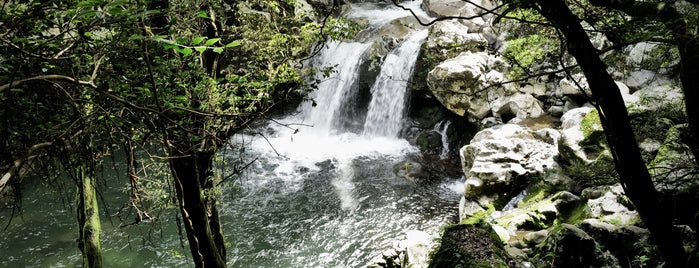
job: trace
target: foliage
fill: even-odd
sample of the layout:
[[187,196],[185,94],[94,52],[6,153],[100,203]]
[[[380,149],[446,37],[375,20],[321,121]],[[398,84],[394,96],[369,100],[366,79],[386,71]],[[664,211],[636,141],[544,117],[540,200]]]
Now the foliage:
[[511,40],[509,40],[503,52],[503,56],[509,61],[512,67],[507,75],[512,79],[517,79],[529,74],[533,73],[539,68],[547,64],[556,60],[559,54],[559,44],[557,40],[552,38],[548,32],[544,30],[536,34],[528,35]]
[[[301,61],[309,55],[311,46],[322,39],[320,24],[302,16],[295,16],[295,0],[207,1],[133,1],[117,0],[53,1],[19,0],[4,2],[0,8],[0,82],[0,152],[0,170],[11,170],[16,160],[37,167],[44,163],[61,163],[39,171],[47,174],[59,169],[80,166],[88,162],[100,166],[100,160],[118,148],[125,149],[131,199],[118,216],[136,220],[133,224],[155,219],[149,209],[172,209],[171,183],[166,175],[172,170],[170,158],[192,155],[210,156],[226,144],[229,136],[243,128],[252,120],[299,93],[305,86],[305,76],[314,70],[302,68]],[[208,174],[202,180],[205,201],[214,206],[218,191],[216,182],[224,176]],[[333,19],[327,31],[339,38],[353,26]],[[21,176],[17,171],[10,183],[19,185]],[[203,165],[210,169],[211,162],[204,157]],[[86,147],[84,140],[95,140]]]

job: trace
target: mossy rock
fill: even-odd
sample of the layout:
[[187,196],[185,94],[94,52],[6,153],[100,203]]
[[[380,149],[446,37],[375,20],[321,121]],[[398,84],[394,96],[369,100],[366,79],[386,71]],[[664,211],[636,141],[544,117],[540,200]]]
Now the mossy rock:
[[508,267],[509,259],[500,240],[489,224],[483,223],[477,224],[460,224],[447,226],[444,230],[439,248],[433,253],[429,267],[433,268],[452,267]]

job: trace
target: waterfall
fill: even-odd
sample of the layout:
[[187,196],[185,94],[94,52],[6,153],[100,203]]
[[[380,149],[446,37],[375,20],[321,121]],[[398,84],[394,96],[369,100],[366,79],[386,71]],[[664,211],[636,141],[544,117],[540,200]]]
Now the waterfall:
[[450,152],[448,136],[447,132],[449,127],[452,121],[446,120],[435,125],[434,131],[440,134],[441,138],[442,146],[442,150],[440,153],[440,159],[444,159],[448,158],[449,150]]
[[319,68],[331,67],[335,69],[327,78],[320,74],[316,77],[320,82],[317,89],[311,95],[316,105],[310,102],[304,103],[301,108],[301,120],[306,124],[313,125],[316,133],[330,134],[333,122],[338,119],[340,106],[347,98],[359,74],[359,67],[362,62],[363,55],[370,45],[354,42],[339,42],[333,41],[328,43],[318,56],[314,58],[313,65]]
[[412,33],[398,48],[388,54],[381,67],[380,73],[371,89],[372,97],[364,126],[364,135],[375,136],[397,137],[401,129],[406,99],[408,83],[412,74],[421,44],[426,39],[428,32],[426,29]]

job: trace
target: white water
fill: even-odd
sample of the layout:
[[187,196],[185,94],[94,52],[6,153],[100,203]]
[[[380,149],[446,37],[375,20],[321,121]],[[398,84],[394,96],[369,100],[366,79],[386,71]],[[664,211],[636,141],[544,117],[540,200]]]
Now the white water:
[[[393,167],[411,157],[417,157],[419,150],[398,136],[401,129],[408,91],[407,87],[420,46],[427,35],[427,30],[415,32],[386,57],[371,92],[371,98],[361,134],[346,132],[335,124],[344,117],[342,106],[352,103],[362,58],[371,45],[354,42],[331,42],[312,62],[318,67],[334,66],[336,71],[329,78],[325,77],[311,97],[316,101],[315,107],[309,102],[302,104],[298,114],[277,120],[282,124],[271,124],[262,131],[264,140],[257,135],[236,136],[235,143],[249,145],[251,157],[258,159],[244,179],[239,181],[240,195],[233,200],[226,214],[237,216],[232,219],[236,238],[230,251],[233,257],[231,264],[236,267],[363,267],[370,260],[391,247],[392,243],[404,238],[409,230],[422,230],[437,236],[441,225],[449,222],[451,216],[456,214],[456,204],[460,195],[454,185],[464,184],[451,181],[421,188],[393,173]],[[355,6],[357,15],[380,14],[385,12]],[[377,18],[393,16],[395,10]]]
[[337,42],[333,41],[328,43],[321,54],[313,60],[315,66],[319,68],[334,67],[334,72],[328,77],[324,77],[320,73],[317,78],[321,80],[321,82],[316,90],[309,96],[314,99],[317,105],[314,108],[311,102],[307,102],[302,105],[301,112],[301,118],[294,117],[292,120],[299,120],[303,123],[313,125],[316,133],[323,135],[329,135],[332,129],[332,122],[338,119],[339,111],[342,101],[346,100],[351,89],[359,74],[359,66],[362,61],[362,57],[370,44],[365,44],[353,42]]
[[382,65],[380,73],[371,89],[372,97],[364,127],[363,135],[374,136],[378,136],[397,137],[402,127],[406,100],[408,83],[412,75],[419,50],[421,45],[427,37],[428,31],[423,30],[414,33],[407,38],[402,44],[388,55]]
[[442,146],[442,150],[440,153],[440,159],[445,159],[449,157],[449,153],[450,149],[449,145],[448,134],[447,132],[449,127],[452,121],[446,120],[435,125],[434,131],[440,134],[441,138]]

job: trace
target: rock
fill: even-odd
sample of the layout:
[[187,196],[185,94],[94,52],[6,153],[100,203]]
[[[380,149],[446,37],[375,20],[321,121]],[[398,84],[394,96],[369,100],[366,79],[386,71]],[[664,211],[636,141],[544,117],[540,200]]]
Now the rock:
[[[513,193],[516,184],[521,184],[526,180],[535,180],[544,178],[549,172],[558,168],[555,158],[558,154],[557,144],[551,142],[558,139],[542,139],[536,132],[522,126],[510,124],[506,124],[488,128],[477,133],[468,145],[460,149],[463,170],[467,180],[464,196],[468,198],[496,193],[514,196],[520,189]],[[557,135],[556,130],[550,132],[551,135]]]
[[[592,237],[601,247],[604,251],[608,251],[619,260],[633,260],[642,255],[649,255],[647,244],[649,243],[650,233],[645,229],[634,226],[618,226],[595,219],[586,219],[577,225]],[[648,267],[656,267],[648,263]]]
[[429,89],[438,101],[442,103],[446,108],[460,116],[468,115],[473,120],[480,120],[488,116],[491,112],[489,95],[494,96],[499,96],[504,95],[504,89],[496,87],[485,90],[485,88],[492,84],[504,81],[504,75],[495,69],[503,64],[501,60],[490,55],[484,52],[475,53],[469,52],[465,52],[454,58],[450,59],[441,63],[429,72],[427,76],[427,85]]
[[558,144],[559,152],[567,175],[571,177],[577,183],[582,186],[586,186],[610,184],[614,182],[618,176],[607,144],[605,135],[603,130],[596,110],[588,107],[581,107],[570,111],[561,117],[561,138]]
[[667,136],[654,159],[651,161],[649,171],[656,183],[658,190],[663,193],[676,193],[691,192],[699,185],[699,176],[696,172],[694,165],[694,157],[688,145],[683,142],[682,135],[689,132],[688,126],[684,124],[674,126],[667,132]]
[[[638,213],[630,209],[619,201],[627,198],[622,194],[623,190],[619,184],[617,185],[610,187],[608,191],[598,198],[588,200],[587,205],[589,212],[591,218],[596,218],[604,222],[611,223],[618,226],[633,225],[639,223],[640,219]],[[622,202],[627,203],[627,200]]]
[[502,122],[508,121],[507,119],[515,117],[520,119],[533,118],[537,118],[545,114],[542,108],[543,103],[529,94],[523,93],[519,93],[498,98],[491,102],[491,108],[494,116],[502,118]]
[[532,95],[533,96],[538,99],[538,98],[547,97],[547,89],[545,85],[543,84],[527,84],[527,85],[520,87],[519,90],[520,92]]
[[527,233],[524,237],[523,242],[530,246],[531,247],[541,244],[547,237],[549,233],[549,231],[545,229],[541,230]]
[[552,267],[618,267],[618,260],[613,256],[603,251],[595,240],[583,230],[573,225],[563,223],[552,231],[543,247],[538,249],[541,255],[552,259],[544,260],[544,262]]
[[646,112],[653,112],[664,109],[674,109],[679,112],[683,112],[684,108],[684,96],[680,87],[670,84],[664,84],[666,85],[651,87],[645,87],[631,94],[635,97],[635,101],[627,102],[627,105],[630,115],[634,115]]
[[420,163],[409,161],[405,161],[394,165],[393,170],[395,175],[399,177],[404,178],[414,183],[415,183],[420,179],[424,179],[429,177],[429,174],[425,171],[423,167]]
[[312,5],[310,4],[305,0],[295,0],[294,3],[294,15],[298,18],[306,18],[311,21],[315,21],[316,20],[316,16],[315,11]]
[[398,247],[405,250],[407,259],[402,261],[403,267],[420,268],[424,268],[428,267],[429,257],[429,252],[432,247],[432,238],[427,232],[416,230],[411,230],[406,232],[406,239],[399,242]]
[[580,107],[576,101],[569,97],[564,97],[563,100],[564,100],[563,113],[564,114],[568,112],[573,109],[578,108]]
[[590,96],[591,94],[587,80],[582,74],[573,75],[574,81],[572,81],[567,77],[559,81],[559,87],[556,89],[555,96],[560,97],[567,96],[577,98],[584,98],[585,95]]
[[489,9],[494,7],[493,3],[488,0],[477,0],[468,2],[457,0],[424,0],[423,5],[428,14],[434,17],[456,16],[469,17],[473,17],[473,19],[465,20],[461,22],[468,26],[469,30],[472,32],[480,32],[485,31],[490,28],[487,23],[493,15],[488,14],[482,9],[475,6],[477,5],[486,9]]
[[491,227],[487,224],[468,225],[463,224],[449,226],[445,228],[439,247],[433,255],[431,262],[430,267],[506,267],[509,261],[502,242],[498,238]]
[[466,2],[459,0],[424,0],[423,5],[428,14],[434,17],[454,16],[458,16],[462,8],[466,6]]
[[422,51],[423,57],[434,63],[429,67],[433,67],[438,63],[457,56],[461,53],[468,51],[476,53],[485,51],[488,46],[487,40],[480,33],[470,33],[467,27],[455,21],[441,21],[436,23],[431,27]]
[[493,230],[498,236],[503,243],[507,243],[510,239],[511,235],[509,231],[501,226],[497,225],[492,225]]
[[461,221],[468,217],[474,216],[477,213],[481,212],[485,212],[485,208],[484,210],[476,201],[469,200],[464,197],[463,196],[460,200],[459,209],[459,221]]

